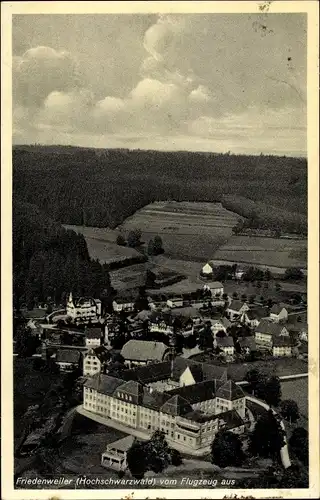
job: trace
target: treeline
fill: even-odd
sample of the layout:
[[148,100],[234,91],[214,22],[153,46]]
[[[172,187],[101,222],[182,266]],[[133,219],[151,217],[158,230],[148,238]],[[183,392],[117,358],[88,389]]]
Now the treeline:
[[194,201],[214,202],[222,200],[223,195],[235,194],[241,197],[259,200],[268,206],[268,211],[263,215],[268,216],[270,205],[284,209],[288,212],[295,211],[306,214],[307,200],[307,167],[305,159],[268,156],[245,156],[184,152],[168,152],[131,150],[106,150],[105,154],[95,150],[74,148],[49,148],[37,146],[13,149],[13,183],[15,195],[30,203],[35,203],[55,220],[67,224],[114,228],[135,212],[150,202],[161,200]]
[[17,309],[21,303],[26,303],[31,309],[35,303],[52,301],[59,304],[68,292],[72,291],[75,295],[86,294],[96,297],[100,297],[104,290],[110,288],[110,282],[108,266],[90,259],[84,237],[70,230],[66,230],[53,220],[40,211],[35,205],[25,203],[15,199],[13,205],[13,295],[14,305]]
[[239,234],[242,230],[247,228],[254,229],[270,230],[274,232],[276,236],[280,236],[282,232],[295,233],[303,235],[307,235],[307,216],[296,212],[290,212],[277,207],[271,206],[265,203],[238,196],[224,196],[222,201],[224,207],[246,218],[245,222],[240,220],[234,229],[234,234]]

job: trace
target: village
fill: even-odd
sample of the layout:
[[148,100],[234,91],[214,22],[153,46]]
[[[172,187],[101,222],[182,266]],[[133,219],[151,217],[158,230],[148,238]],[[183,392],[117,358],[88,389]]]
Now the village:
[[[48,314],[47,305],[43,305],[43,313],[26,321],[29,335],[37,340],[37,351],[31,355],[41,371],[49,362],[60,373],[74,376],[78,394],[76,411],[83,417],[128,435],[108,444],[99,458],[102,467],[123,473],[128,470],[127,453],[136,441],[146,442],[157,431],[163,432],[170,447],[183,455],[201,458],[208,455],[215,436],[219,431],[230,431],[245,440],[253,429],[258,418],[276,403],[265,404],[268,398],[255,393],[248,380],[249,374],[266,371],[274,374],[279,381],[298,381],[307,376],[308,342],[308,329],[305,297],[297,304],[297,300],[277,303],[243,295],[226,293],[224,282],[213,281],[213,266],[207,262],[200,270],[196,280],[185,280],[154,289],[141,286],[135,294],[131,291],[117,293],[105,308],[100,299],[68,295],[65,308],[56,307]],[[37,428],[21,442],[20,456],[30,456],[38,449],[42,434]],[[243,276],[248,270],[233,265],[234,290],[243,283]],[[281,449],[282,463],[289,467],[290,459],[286,442]]]

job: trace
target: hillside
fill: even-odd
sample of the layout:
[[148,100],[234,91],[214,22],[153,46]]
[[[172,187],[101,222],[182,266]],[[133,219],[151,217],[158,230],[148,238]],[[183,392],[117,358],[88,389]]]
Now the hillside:
[[[270,156],[253,156],[183,152],[170,152],[131,150],[98,150],[81,148],[63,147],[21,147],[13,149],[13,182],[15,195],[30,203],[36,202],[39,207],[57,221],[67,224],[114,228],[142,207],[154,201],[167,200],[217,202],[229,195],[240,197],[259,203],[259,213],[266,213],[261,204],[265,207],[273,207],[273,213],[280,209],[279,217],[283,230],[288,230],[287,225],[289,219],[292,231],[292,218],[297,221],[298,232],[301,225],[301,218],[306,222],[307,206],[307,164],[306,159]],[[233,205],[230,210],[240,213]]]
[[46,302],[49,296],[58,303],[70,291],[79,294],[88,294],[99,297],[103,290],[110,286],[110,280],[107,266],[90,259],[86,242],[83,236],[73,231],[64,229],[56,222],[43,213],[34,205],[23,202],[15,198],[13,205],[13,295],[15,308],[23,301],[27,303],[31,308],[35,301]]

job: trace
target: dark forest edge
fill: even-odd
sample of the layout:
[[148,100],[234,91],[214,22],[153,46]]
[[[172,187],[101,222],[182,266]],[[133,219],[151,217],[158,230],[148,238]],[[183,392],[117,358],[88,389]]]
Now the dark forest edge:
[[257,156],[207,153],[130,150],[99,150],[64,146],[21,146],[13,148],[13,176],[14,192],[25,202],[34,203],[55,220],[65,224],[115,228],[135,212],[151,202],[165,200],[208,202],[222,202],[224,207],[250,220],[250,228],[269,229],[278,233],[293,233],[305,236],[307,232],[307,161],[303,158],[282,157],[261,155]]

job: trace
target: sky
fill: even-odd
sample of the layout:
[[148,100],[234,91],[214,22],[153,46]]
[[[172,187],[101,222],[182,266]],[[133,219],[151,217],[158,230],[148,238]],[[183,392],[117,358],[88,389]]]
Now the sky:
[[13,82],[13,144],[61,144],[106,148],[119,148],[227,152],[243,154],[278,154],[292,156],[306,156],[306,140],[307,20],[305,14],[187,14],[59,15],[13,15]]

